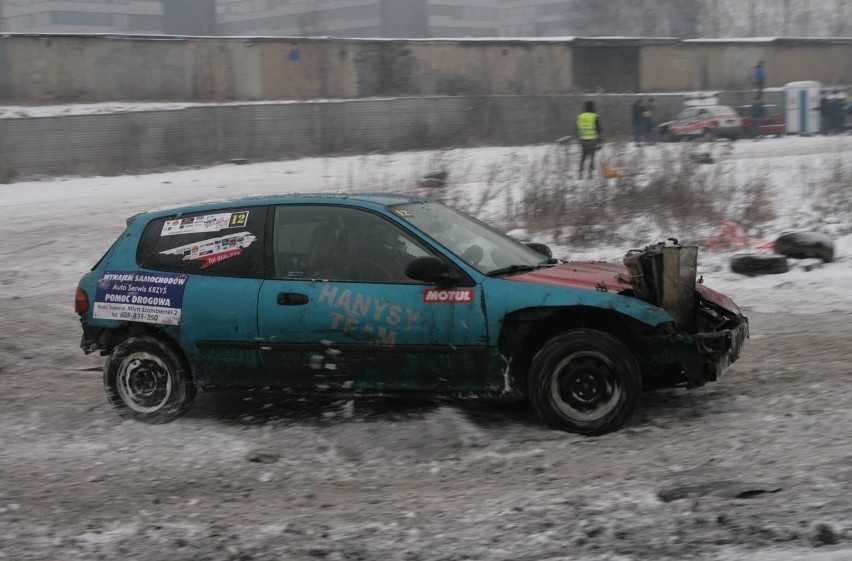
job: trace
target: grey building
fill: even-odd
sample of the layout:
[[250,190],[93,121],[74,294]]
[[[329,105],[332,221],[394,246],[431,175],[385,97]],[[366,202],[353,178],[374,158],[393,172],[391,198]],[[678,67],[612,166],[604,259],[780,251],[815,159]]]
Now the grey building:
[[0,0],[0,30],[8,32],[41,33],[126,33],[184,35],[323,36],[370,38],[481,37],[555,35],[566,34],[564,13],[572,0]]
[[483,37],[561,35],[566,34],[568,19],[566,15],[573,0],[217,0],[217,18],[219,35],[256,35],[414,38],[433,37]]
[[0,0],[0,30],[7,32],[38,33],[120,33],[143,34],[210,35],[215,34],[215,0]]
[[216,9],[219,35],[333,36],[340,37],[427,37],[427,0],[217,0]]
[[369,38],[417,38],[605,36],[632,37],[839,37],[852,35],[852,0],[826,0],[818,2],[779,2],[775,0],[639,0],[0,0],[0,31],[34,33],[144,33],[178,35],[323,36]]
[[9,32],[59,33],[163,33],[163,1],[157,0],[90,1],[2,0],[2,30]]

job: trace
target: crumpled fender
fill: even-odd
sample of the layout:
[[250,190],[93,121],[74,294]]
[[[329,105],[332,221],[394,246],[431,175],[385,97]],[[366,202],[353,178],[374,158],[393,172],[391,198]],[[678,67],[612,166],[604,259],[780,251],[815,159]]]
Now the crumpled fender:
[[523,283],[513,281],[514,276],[506,278],[490,278],[483,281],[484,293],[488,295],[487,310],[489,321],[497,321],[510,313],[527,308],[546,307],[567,307],[580,306],[610,310],[626,315],[650,326],[657,327],[674,322],[674,318],[662,308],[631,296],[623,295],[601,289],[596,290],[527,282]]

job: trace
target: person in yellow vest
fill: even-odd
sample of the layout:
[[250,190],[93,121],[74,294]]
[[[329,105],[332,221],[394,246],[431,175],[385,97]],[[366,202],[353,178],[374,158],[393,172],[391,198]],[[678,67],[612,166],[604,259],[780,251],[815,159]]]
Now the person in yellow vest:
[[594,163],[595,153],[601,140],[602,128],[600,119],[595,110],[594,102],[586,100],[583,112],[578,115],[576,123],[576,132],[582,148],[582,153],[579,171],[579,177],[582,178],[585,161],[589,159],[588,177],[591,178],[594,167]]

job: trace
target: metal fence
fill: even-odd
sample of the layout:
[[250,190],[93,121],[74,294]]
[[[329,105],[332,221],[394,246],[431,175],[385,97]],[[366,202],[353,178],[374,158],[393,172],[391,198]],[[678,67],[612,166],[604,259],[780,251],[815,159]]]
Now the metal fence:
[[[636,95],[577,96],[543,96],[430,97],[198,106],[174,110],[128,112],[124,113],[0,119],[0,180],[62,175],[115,175],[220,163],[238,159],[266,161],[321,155],[384,152],[478,145],[520,145],[548,142],[573,133],[573,121],[585,99],[596,99],[607,138],[630,134],[630,107]],[[672,114],[680,107],[681,96],[655,96],[661,119]]]

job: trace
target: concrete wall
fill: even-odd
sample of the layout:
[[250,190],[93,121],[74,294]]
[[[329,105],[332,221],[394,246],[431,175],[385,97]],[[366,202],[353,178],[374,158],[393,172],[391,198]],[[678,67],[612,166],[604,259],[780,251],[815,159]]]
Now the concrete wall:
[[583,100],[582,96],[454,96],[446,97],[379,98],[333,102],[300,102],[193,106],[186,109],[69,116],[0,119],[0,174],[13,174],[18,178],[61,175],[108,175],[155,171],[170,168],[227,162],[233,159],[277,160],[327,154],[347,154],[488,144],[519,145],[552,141],[573,131],[573,120]]
[[[594,39],[550,40],[378,40],[294,38],[220,38],[149,36],[0,35],[0,103],[37,104],[120,100],[165,101],[225,101],[337,99],[383,96],[455,95],[553,95],[598,89],[593,83],[575,84],[576,56],[594,56],[595,48],[626,53],[609,61],[608,65],[624,76],[609,81],[605,91],[635,92],[638,76],[639,92],[662,92],[707,89],[715,90],[751,88],[751,67],[764,59],[770,87],[796,80],[818,80],[828,85],[852,84],[852,40],[703,41]],[[591,80],[588,60],[583,60],[583,80]],[[639,64],[635,73],[624,64]]]
[[[574,121],[586,100],[594,100],[602,120],[605,140],[632,138],[631,107],[636,98],[648,95],[595,94],[591,95],[520,96],[462,96],[358,99],[338,102],[300,102],[194,106],[185,109],[50,117],[0,119],[0,183],[13,175],[18,178],[63,175],[110,175],[156,171],[168,168],[224,163],[233,159],[278,160],[320,155],[383,152],[478,145],[520,145],[552,142],[565,135],[574,135]],[[683,107],[681,94],[654,94],[657,123],[671,119]],[[749,91],[721,92],[720,102],[729,105],[748,104],[753,94]],[[772,91],[765,94],[767,103],[781,103],[781,93]]]
[[695,40],[671,44],[643,46],[641,57],[641,85],[643,91],[735,90],[753,88],[753,68],[762,59],[767,72],[767,87],[779,87],[789,82],[801,80],[815,80],[829,86],[852,84],[852,40],[810,40],[740,41],[732,42]]

